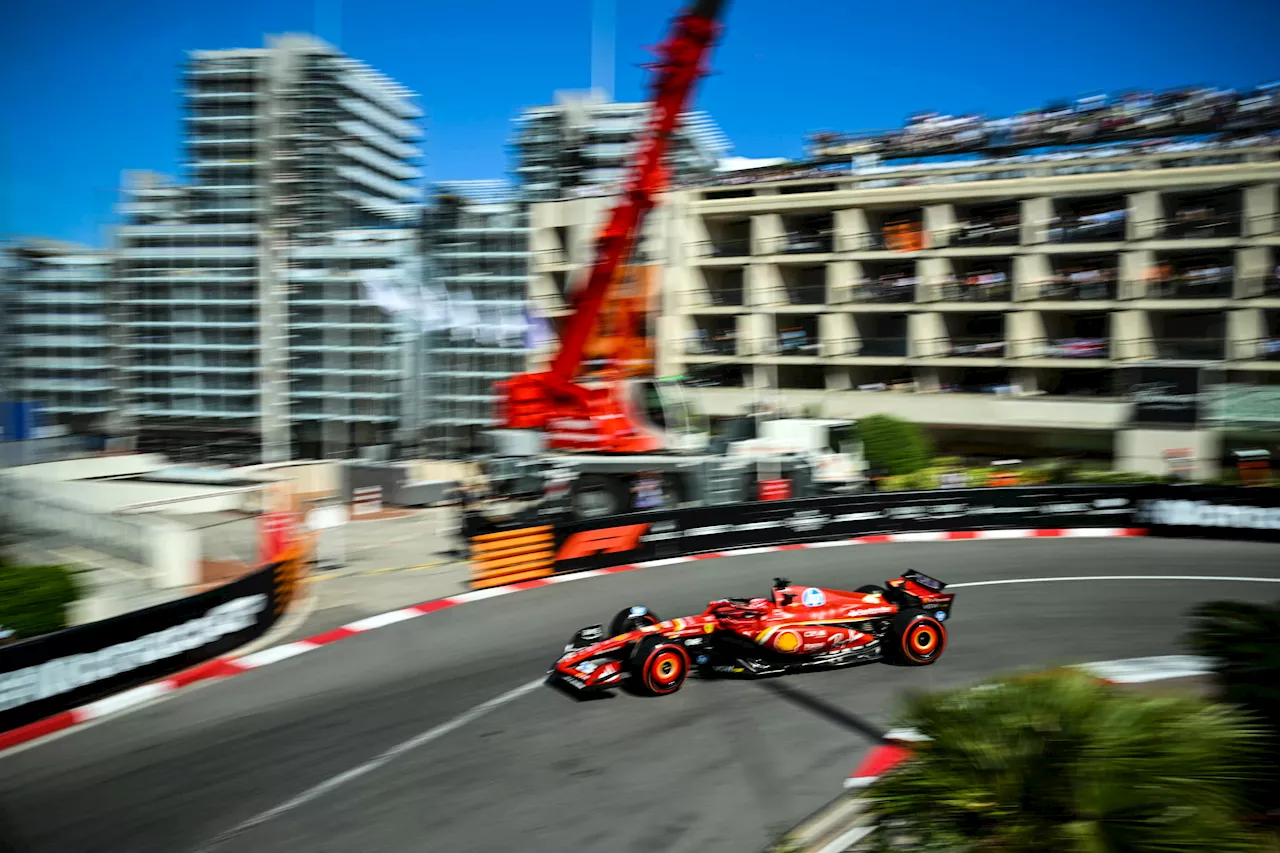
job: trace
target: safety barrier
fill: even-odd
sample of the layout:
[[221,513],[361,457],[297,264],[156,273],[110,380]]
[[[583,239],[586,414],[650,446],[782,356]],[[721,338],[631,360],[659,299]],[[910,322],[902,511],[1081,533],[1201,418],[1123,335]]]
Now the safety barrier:
[[1086,527],[1147,528],[1155,536],[1200,536],[1280,542],[1280,488],[1223,486],[1159,485],[1004,487],[903,492],[755,502],[729,506],[658,510],[556,525],[555,572],[570,572],[738,549],[942,530],[953,531]]
[[27,726],[99,700],[205,664],[265,634],[276,623],[296,594],[305,568],[301,549],[290,549],[281,559],[243,578],[205,592],[141,610],[35,637],[0,648],[0,733]]
[[497,586],[545,577],[554,572],[555,534],[553,526],[545,525],[483,534],[471,537],[472,587],[477,589]]

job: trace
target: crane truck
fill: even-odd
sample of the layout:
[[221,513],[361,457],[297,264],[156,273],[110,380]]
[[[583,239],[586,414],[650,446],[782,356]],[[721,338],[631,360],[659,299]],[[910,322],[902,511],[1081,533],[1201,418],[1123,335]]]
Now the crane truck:
[[623,274],[642,225],[666,185],[664,159],[674,129],[691,102],[695,82],[706,74],[710,50],[721,32],[725,0],[696,0],[675,19],[670,34],[656,49],[650,114],[626,183],[596,243],[593,264],[571,298],[571,309],[560,334],[560,348],[546,370],[515,375],[497,385],[499,429],[489,431],[490,453],[485,466],[490,480],[502,482],[502,491],[544,496],[552,513],[559,502],[577,518],[617,514],[633,507],[632,496],[637,480],[660,480],[664,505],[733,503],[758,496],[757,479],[787,479],[795,496],[855,488],[863,481],[864,462],[852,421],[751,419],[746,436],[713,449],[707,419],[693,407],[687,390],[679,381],[629,377],[589,383],[580,381],[585,349],[598,323],[603,306]]

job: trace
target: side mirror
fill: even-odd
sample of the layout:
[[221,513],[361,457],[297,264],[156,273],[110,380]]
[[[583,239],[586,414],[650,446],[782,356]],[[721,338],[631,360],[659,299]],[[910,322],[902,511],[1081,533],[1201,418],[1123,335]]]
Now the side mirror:
[[774,589],[783,589],[790,585],[790,580],[783,578],[774,578]]

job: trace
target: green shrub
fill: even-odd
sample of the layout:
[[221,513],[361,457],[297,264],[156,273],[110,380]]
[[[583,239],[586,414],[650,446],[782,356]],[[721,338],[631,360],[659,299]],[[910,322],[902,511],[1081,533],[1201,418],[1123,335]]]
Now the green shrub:
[[18,639],[37,636],[64,628],[67,624],[69,605],[79,597],[74,582],[66,567],[53,565],[32,566],[0,564],[0,627],[13,631]]
[[965,462],[962,457],[953,456],[935,457],[931,463],[931,467],[947,470],[960,468],[964,467]]
[[881,491],[903,491],[908,490],[908,479],[910,475],[891,475],[881,479],[878,484]]
[[981,487],[988,486],[990,482],[990,478],[996,473],[996,469],[984,467],[969,468],[963,472],[966,477],[968,486],[973,487]]
[[872,849],[884,851],[1016,851],[1020,853],[1058,853],[1062,851],[1167,851],[1217,853],[1272,850],[1248,816],[1251,804],[1242,792],[1256,789],[1266,778],[1268,746],[1261,728],[1236,709],[1192,698],[1155,696],[1119,689],[1077,671],[1062,671],[1002,678],[973,689],[910,695],[897,724],[915,729],[927,738],[905,762],[878,777],[863,795],[869,813],[880,819],[881,830],[869,839]]
[[874,469],[883,469],[890,475],[911,474],[927,466],[932,455],[931,442],[923,430],[916,425],[887,415],[873,415],[860,420],[858,426],[868,464]]

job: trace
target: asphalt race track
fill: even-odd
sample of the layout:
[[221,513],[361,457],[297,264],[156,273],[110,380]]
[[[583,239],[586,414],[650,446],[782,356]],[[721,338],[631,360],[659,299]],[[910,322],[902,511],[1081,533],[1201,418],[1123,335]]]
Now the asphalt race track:
[[[534,687],[479,716],[457,716],[542,676],[574,629],[608,619],[620,607],[641,602],[666,618],[699,611],[712,597],[765,595],[775,574],[801,583],[852,588],[918,567],[951,582],[1095,575],[1194,575],[1280,577],[1276,545],[1161,539],[1078,540],[1065,539],[854,546],[710,560],[588,579],[486,600],[376,630],[226,681],[179,692],[171,698],[0,758],[0,805],[17,853],[196,851],[588,851],[752,851],[834,796],[869,741],[798,706],[762,682],[690,682],[672,697],[649,699],[625,695],[580,703],[546,687]],[[990,673],[1025,667],[1185,652],[1178,644],[1188,606],[1203,598],[1280,598],[1278,585],[1234,582],[1117,580],[980,586],[958,590],[948,650],[937,665],[916,669],[875,664],[850,670],[792,676],[785,682],[880,727],[891,722],[895,697],[905,690],[963,684]],[[386,750],[416,737],[419,744],[374,767],[368,763]],[[354,768],[362,770],[316,795],[295,797]],[[236,834],[226,832],[273,808],[274,815]]]

